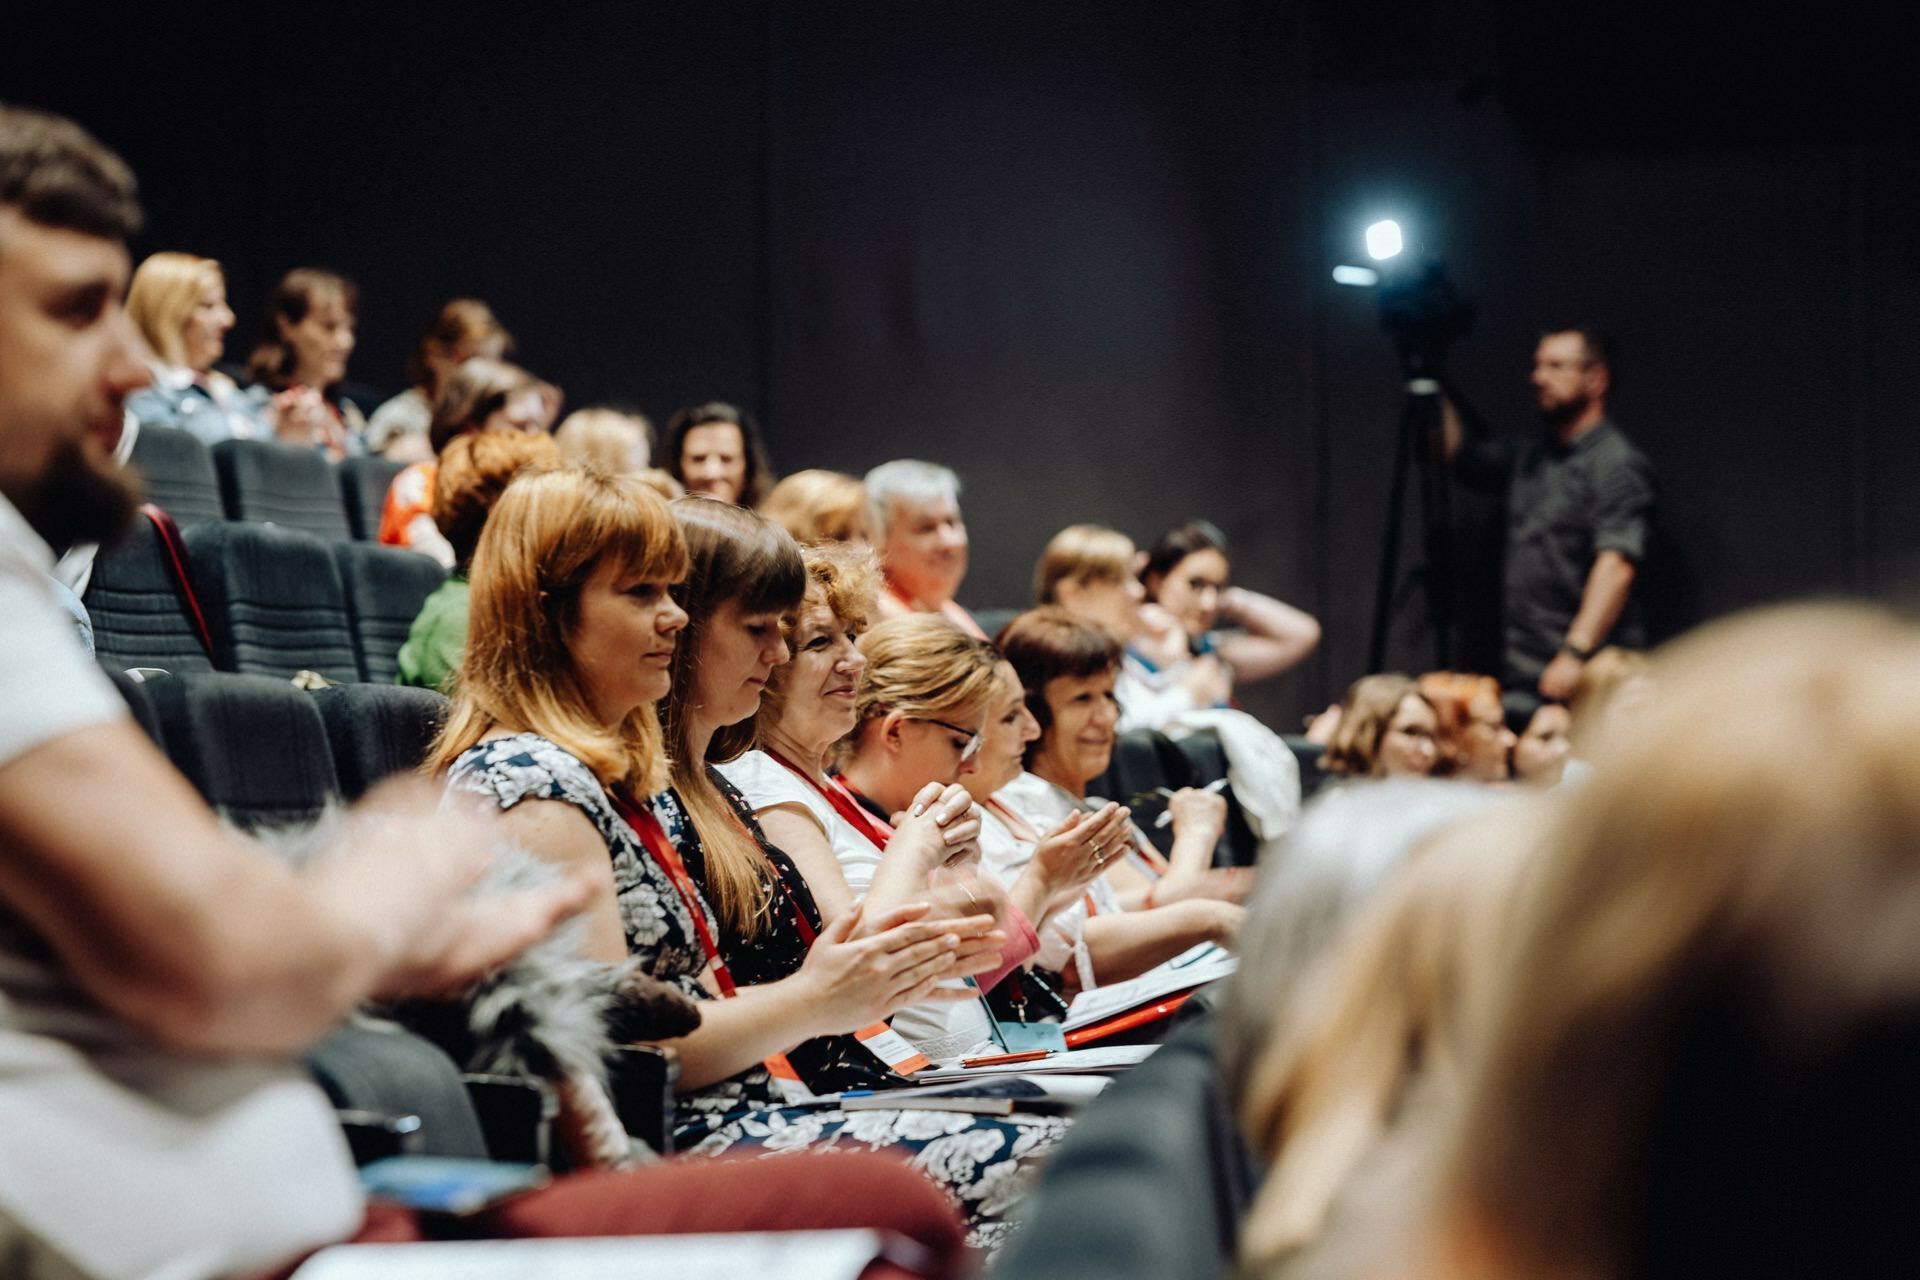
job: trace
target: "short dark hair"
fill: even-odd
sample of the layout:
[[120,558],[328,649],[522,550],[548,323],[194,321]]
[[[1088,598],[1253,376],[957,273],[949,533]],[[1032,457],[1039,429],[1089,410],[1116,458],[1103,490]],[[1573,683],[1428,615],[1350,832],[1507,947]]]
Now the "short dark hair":
[[[1044,734],[1051,726],[1051,712],[1045,697],[1046,683],[1057,678],[1087,678],[1120,668],[1122,648],[1106,630],[1083,622],[1059,605],[1046,605],[1025,612],[1010,620],[995,639],[996,647],[1014,669],[1024,689],[1026,704]],[[1030,762],[1037,743],[1028,746],[1027,758]]]
[[143,222],[134,175],[122,159],[69,119],[28,108],[0,105],[0,207],[12,207],[37,224],[122,241],[136,234]]
[[1556,334],[1569,333],[1577,334],[1582,340],[1591,363],[1605,366],[1612,370],[1614,345],[1607,333],[1594,324],[1584,322],[1549,327],[1541,333],[1542,339]]

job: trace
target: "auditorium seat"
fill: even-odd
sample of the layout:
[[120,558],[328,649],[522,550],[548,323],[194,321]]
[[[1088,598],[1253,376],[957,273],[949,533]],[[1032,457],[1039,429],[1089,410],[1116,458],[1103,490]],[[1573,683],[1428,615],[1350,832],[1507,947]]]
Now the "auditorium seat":
[[200,525],[184,532],[192,581],[210,630],[214,666],[221,670],[288,678],[305,669],[337,682],[358,681],[359,669],[341,581],[328,544],[293,529],[228,521]]
[[395,1025],[352,1022],[333,1033],[309,1054],[308,1067],[337,1109],[388,1117],[413,1116],[419,1121],[419,1128],[404,1145],[405,1154],[484,1159],[490,1155],[480,1124],[457,1066],[430,1042]]
[[376,456],[362,456],[347,459],[338,464],[335,469],[348,522],[353,538],[368,542],[377,542],[381,515],[387,493],[392,481],[404,468],[404,464]]
[[226,514],[230,519],[274,524],[328,539],[346,539],[351,536],[340,492],[331,464],[316,450],[257,440],[227,440],[212,446],[211,451],[218,473]]
[[209,448],[190,432],[175,428],[142,426],[136,436],[131,454],[131,466],[142,478],[147,499],[163,509],[181,526],[225,517],[219,480]]
[[325,725],[335,771],[344,796],[352,801],[387,776],[414,772],[424,759],[430,743],[445,721],[449,701],[436,691],[386,684],[340,684],[313,691],[312,696]]
[[1086,795],[1119,802],[1132,808],[1134,820],[1163,854],[1171,850],[1173,838],[1172,826],[1156,827],[1155,820],[1166,808],[1166,799],[1154,793],[1160,788],[1175,790],[1195,784],[1192,764],[1178,746],[1167,737],[1153,730],[1135,730],[1117,735],[1108,771],[1088,783]]
[[145,683],[110,663],[103,663],[106,673],[120,694],[135,722],[155,745],[164,750],[165,744],[157,713]]
[[93,624],[96,653],[101,662],[117,667],[154,667],[177,673],[212,670],[214,664],[176,584],[162,539],[149,520],[137,518],[121,541],[98,555],[83,598]]
[[416,552],[362,542],[335,542],[333,552],[345,595],[349,619],[360,663],[361,679],[376,683],[392,683],[397,673],[397,656],[423,603],[446,578],[446,571],[438,562]]
[[146,684],[170,758],[211,806],[245,830],[311,822],[338,792],[323,722],[309,695],[286,681],[259,676],[211,672],[159,678]]
[[1173,1034],[1146,1062],[1123,1075],[1081,1113],[1024,1198],[1019,1214],[1021,1225],[990,1271],[993,1280],[1155,1280],[1175,1276],[1205,1280],[1230,1275],[1240,1224],[1251,1201],[1253,1172],[1226,1097],[1214,1055],[1207,997],[1204,992],[1183,1009]]
[[[1190,767],[1188,786],[1204,787],[1229,776],[1225,750],[1218,736],[1210,730],[1185,735],[1175,741],[1176,747],[1186,758]],[[1259,844],[1230,786],[1222,791],[1227,803],[1227,819],[1224,833],[1215,850],[1214,866],[1252,866],[1257,860]]]
[[1334,777],[1321,766],[1324,748],[1321,744],[1315,743],[1300,735],[1283,735],[1283,741],[1295,757],[1298,766],[1303,801],[1311,798]]

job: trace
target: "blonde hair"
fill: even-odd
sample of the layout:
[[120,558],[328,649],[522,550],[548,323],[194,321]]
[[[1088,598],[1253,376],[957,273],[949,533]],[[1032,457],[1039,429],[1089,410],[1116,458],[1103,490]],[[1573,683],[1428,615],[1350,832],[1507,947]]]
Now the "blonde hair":
[[666,501],[671,502],[680,498],[687,496],[685,488],[666,470],[654,467],[649,467],[633,473],[636,478],[659,494]]
[[1587,784],[1566,798],[1547,840],[1507,971],[1512,975],[1440,1168],[1446,1273],[1556,1280],[1660,1273],[1745,1275],[1862,1274],[1911,1264],[1912,1163],[1904,1158],[1920,1010],[1920,680],[1920,631],[1882,611],[1850,604],[1771,608],[1712,625],[1662,651],[1654,661],[1663,695],[1630,737],[1610,738]]
[[1609,709],[1622,689],[1637,677],[1646,676],[1650,667],[1650,658],[1643,652],[1608,645],[1583,665],[1569,704],[1572,725],[1569,736],[1577,753],[1587,757],[1597,748],[1604,733]]
[[696,494],[673,502],[670,509],[686,541],[689,571],[674,595],[690,617],[673,656],[671,688],[661,710],[672,759],[670,776],[698,836],[704,853],[703,889],[717,916],[748,937],[760,932],[768,899],[765,855],[735,810],[707,773],[708,761],[726,761],[751,748],[754,740],[754,719],[715,728],[703,759],[691,749],[703,636],[718,608],[735,600],[746,613],[788,612],[804,598],[806,575],[799,549],[782,529],[743,507]]
[[1094,525],[1074,525],[1061,530],[1046,546],[1036,566],[1035,575],[1035,602],[1042,605],[1058,603],[1057,588],[1063,582],[1123,582],[1134,576],[1135,546],[1127,536],[1112,529]]
[[634,709],[619,726],[607,726],[597,719],[568,652],[582,587],[609,558],[627,572],[650,581],[678,581],[687,571],[687,546],[666,506],[649,488],[630,479],[575,469],[522,472],[508,485],[486,521],[470,569],[470,625],[448,721],[429,752],[422,771],[437,775],[494,729],[540,734],[579,758],[609,790],[621,789],[638,804],[666,785],[667,766],[657,712],[651,704]]
[[178,252],[158,252],[147,257],[133,274],[125,306],[128,316],[157,356],[170,365],[185,366],[184,328],[208,283],[217,283],[224,289],[224,275],[218,261]]
[[990,643],[972,636],[941,615],[914,614],[881,622],[859,639],[859,648],[869,662],[855,699],[860,726],[894,712],[917,717],[950,719],[966,711],[983,710],[996,691],[998,653]]
[[865,486],[855,477],[831,470],[809,469],[793,473],[779,481],[758,508],[760,513],[783,526],[802,546],[820,543],[874,541]]
[[1380,772],[1380,745],[1400,705],[1409,697],[1429,701],[1411,678],[1397,672],[1362,677],[1350,686],[1342,702],[1339,723],[1321,758],[1321,768],[1333,773],[1358,777],[1378,776]]
[[[877,556],[869,549],[838,544],[804,545],[801,553],[807,576],[806,591],[799,609],[816,602],[824,605],[837,620],[862,633],[870,626],[876,610],[880,571]],[[790,664],[775,668],[753,721],[757,742],[765,726],[777,723],[785,698]],[[798,609],[795,614],[782,616],[780,626],[791,648],[794,638]]]
[[[607,407],[589,407],[574,411],[555,429],[554,438],[569,465],[593,466],[612,473],[627,473],[647,469],[654,440],[653,428],[644,416]],[[636,451],[641,457],[637,467],[633,461]]]
[[1301,975],[1275,975],[1301,984],[1266,1044],[1251,1063],[1239,1113],[1256,1152],[1273,1162],[1243,1228],[1242,1253],[1247,1260],[1269,1260],[1305,1245],[1321,1232],[1335,1199],[1364,1156],[1381,1140],[1416,1084],[1447,1099],[1458,1088],[1464,1054],[1474,1042],[1499,974],[1498,955],[1516,880],[1530,847],[1506,810],[1493,819],[1484,816],[1424,837],[1360,914]]

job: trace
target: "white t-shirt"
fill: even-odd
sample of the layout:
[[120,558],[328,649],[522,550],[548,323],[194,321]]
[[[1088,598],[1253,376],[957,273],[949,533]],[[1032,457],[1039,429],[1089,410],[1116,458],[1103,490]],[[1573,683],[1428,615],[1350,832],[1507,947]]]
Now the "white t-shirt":
[[[833,850],[856,901],[867,895],[884,852],[835,810],[831,803],[810,785],[762,751],[755,750],[717,767],[757,812],[782,804],[802,807],[819,825]],[[889,1024],[924,1054],[937,1061],[964,1055],[992,1042],[986,1012],[977,1000],[912,1005],[893,1014]]]
[[[68,979],[51,948],[0,903],[0,1175],[0,1256],[26,1263],[52,1255],[91,1277],[183,1280],[264,1270],[312,1247],[346,1238],[358,1227],[363,1206],[350,1159],[331,1107],[303,1070],[289,1062],[197,1057],[164,1049],[104,1010]],[[0,502],[0,768],[68,733],[127,718],[126,707],[100,669],[81,652],[72,624],[46,588],[53,555],[9,502]],[[139,805],[134,793],[70,796],[74,806]]]

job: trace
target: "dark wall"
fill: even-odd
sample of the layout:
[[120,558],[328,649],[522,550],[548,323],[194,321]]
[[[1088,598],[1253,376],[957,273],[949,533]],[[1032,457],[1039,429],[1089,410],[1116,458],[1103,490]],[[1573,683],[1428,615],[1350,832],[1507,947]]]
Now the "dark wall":
[[[1144,540],[1189,514],[1211,515],[1235,538],[1237,576],[1318,612],[1328,641],[1309,668],[1250,699],[1279,723],[1330,696],[1363,668],[1399,395],[1395,362],[1366,295],[1328,283],[1367,218],[1395,213],[1480,304],[1480,324],[1453,352],[1454,375],[1507,430],[1528,429],[1527,369],[1538,328],[1573,316],[1598,320],[1619,339],[1617,414],[1662,475],[1666,537],[1647,586],[1669,627],[1756,601],[1819,590],[1904,594],[1919,536],[1920,443],[1907,422],[1920,391],[1912,90],[1891,60],[1906,34],[1831,5],[1764,19],[1730,6],[1617,5],[1576,13],[1498,0],[1334,4],[879,4],[556,5],[497,20],[460,5],[262,14],[73,5],[10,20],[0,51],[0,96],[71,112],[124,152],[142,174],[152,219],[139,249],[187,248],[225,261],[247,344],[271,279],[301,261],[336,265],[365,288],[357,378],[396,389],[414,331],[447,295],[484,295],[518,335],[525,363],[564,385],[573,404],[615,397],[661,418],[680,402],[730,396],[758,411],[783,469],[933,456],[963,473],[976,562],[963,598],[983,606],[1024,602],[1032,559],[1051,532],[1076,519],[1111,523]],[[1466,653],[1489,657],[1498,512],[1469,499],[1459,509]],[[1411,605],[1396,628],[1396,662],[1424,662],[1423,632]]]

